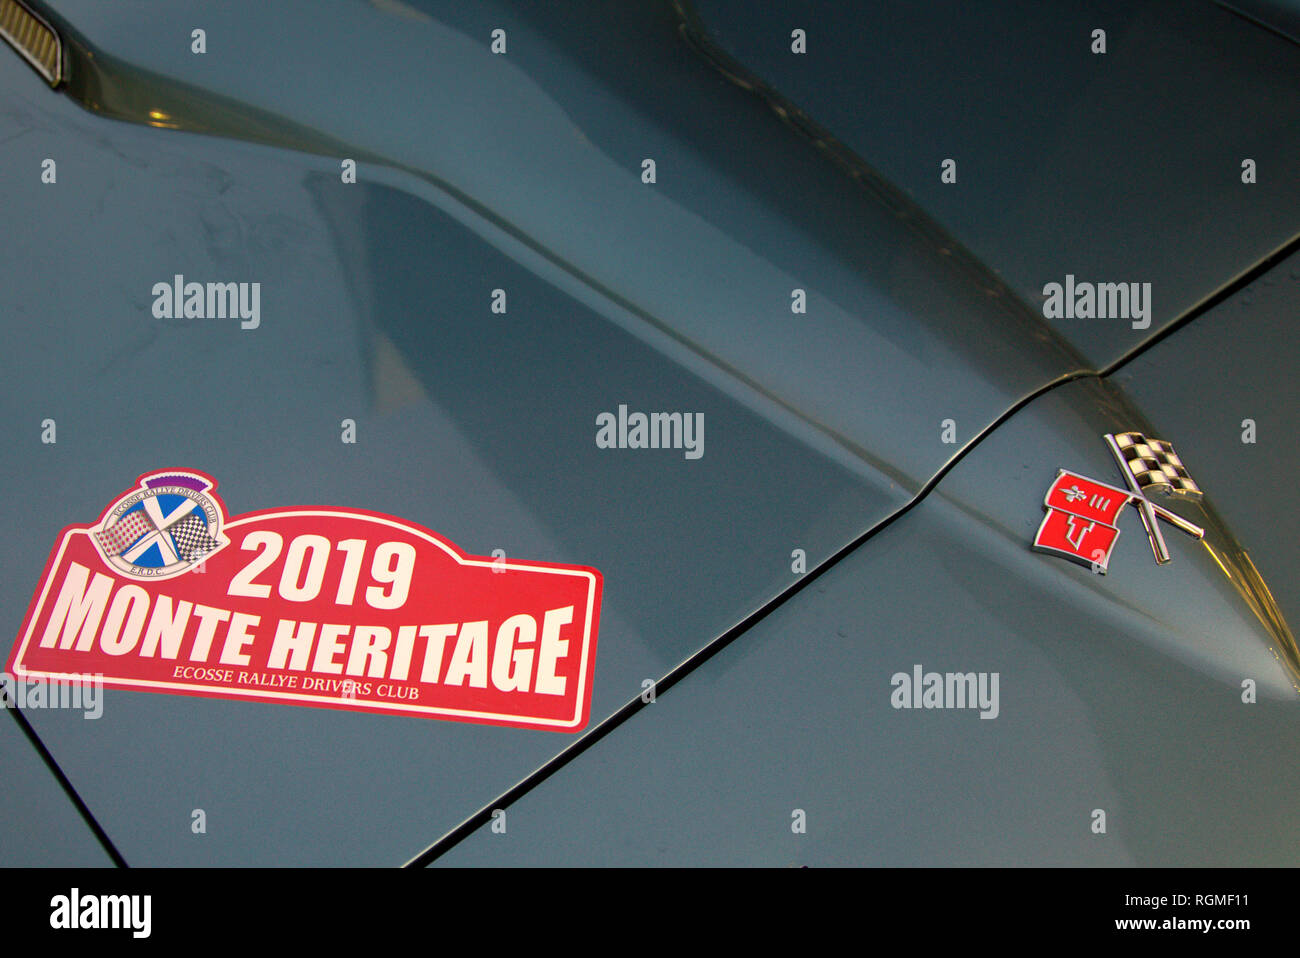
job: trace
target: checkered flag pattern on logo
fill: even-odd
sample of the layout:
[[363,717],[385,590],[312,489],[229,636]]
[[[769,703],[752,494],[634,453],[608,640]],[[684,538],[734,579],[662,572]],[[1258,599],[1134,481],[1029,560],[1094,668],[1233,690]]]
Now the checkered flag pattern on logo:
[[206,522],[199,516],[191,514],[176,522],[167,530],[175,544],[177,554],[186,561],[207,554],[217,547],[218,543],[209,533]]
[[104,552],[110,555],[120,555],[142,536],[157,531],[155,526],[142,509],[124,515],[108,530],[93,533]]
[[1123,456],[1125,467],[1144,492],[1150,490],[1189,499],[1198,498],[1203,494],[1192,479],[1171,445],[1163,440],[1150,439],[1137,432],[1115,434],[1114,440]]

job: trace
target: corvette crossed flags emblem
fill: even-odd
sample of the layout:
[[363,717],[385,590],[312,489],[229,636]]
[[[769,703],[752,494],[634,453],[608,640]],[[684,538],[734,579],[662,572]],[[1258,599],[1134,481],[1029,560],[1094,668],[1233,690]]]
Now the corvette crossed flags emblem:
[[1161,518],[1192,537],[1202,539],[1204,530],[1147,498],[1149,491],[1187,500],[1198,500],[1202,494],[1169,443],[1133,431],[1104,436],[1128,487],[1126,491],[1061,469],[1044,498],[1046,513],[1033,542],[1034,550],[1055,554],[1106,573],[1109,559],[1120,534],[1116,523],[1120,512],[1131,503],[1136,505],[1148,535],[1157,564],[1171,561],[1157,521]]

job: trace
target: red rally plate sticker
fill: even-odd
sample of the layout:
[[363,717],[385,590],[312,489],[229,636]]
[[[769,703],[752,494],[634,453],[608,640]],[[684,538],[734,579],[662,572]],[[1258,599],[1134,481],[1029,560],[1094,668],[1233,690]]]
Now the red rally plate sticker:
[[22,680],[100,679],[106,687],[272,702],[572,732],[588,722],[602,584],[600,572],[588,567],[470,556],[436,533],[391,516],[345,508],[297,507],[248,513],[227,521],[213,478],[189,469],[146,474],[91,526],[64,528],[47,563],[6,670]]

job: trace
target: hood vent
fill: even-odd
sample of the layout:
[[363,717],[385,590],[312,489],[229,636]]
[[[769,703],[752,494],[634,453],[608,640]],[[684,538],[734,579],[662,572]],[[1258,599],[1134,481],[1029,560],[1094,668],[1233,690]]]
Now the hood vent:
[[0,0],[0,35],[53,87],[57,87],[63,79],[61,40],[51,26],[16,0]]

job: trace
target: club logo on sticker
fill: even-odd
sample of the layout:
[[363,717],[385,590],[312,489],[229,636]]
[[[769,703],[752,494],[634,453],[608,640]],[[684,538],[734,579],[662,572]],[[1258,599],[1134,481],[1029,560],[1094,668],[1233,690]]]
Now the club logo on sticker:
[[98,523],[64,528],[52,551],[6,668],[23,680],[102,673],[105,686],[155,692],[243,699],[574,732],[588,721],[602,583],[599,571],[586,567],[466,555],[438,534],[391,516],[346,508],[298,507],[250,513],[227,521],[214,478],[188,469],[149,473],[105,510]]
[[175,472],[142,477],[140,487],[122,497],[110,507],[91,537],[101,556],[115,570],[136,579],[163,578],[182,574],[229,543],[221,536],[222,508],[215,498],[208,494],[214,484],[207,477],[194,473]]

